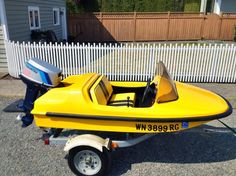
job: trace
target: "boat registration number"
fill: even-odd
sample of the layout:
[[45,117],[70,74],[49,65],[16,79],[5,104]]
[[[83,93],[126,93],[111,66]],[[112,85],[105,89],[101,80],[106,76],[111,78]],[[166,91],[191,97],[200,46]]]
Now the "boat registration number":
[[177,123],[163,124],[145,124],[137,123],[136,125],[135,123],[136,129],[136,130],[141,131],[146,131],[161,132],[166,132],[177,131],[181,129],[181,124]]

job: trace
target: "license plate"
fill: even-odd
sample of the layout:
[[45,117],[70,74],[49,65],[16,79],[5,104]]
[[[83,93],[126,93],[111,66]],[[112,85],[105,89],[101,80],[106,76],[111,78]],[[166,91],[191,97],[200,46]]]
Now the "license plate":
[[150,124],[136,123],[135,126],[136,130],[139,131],[157,132],[171,132],[178,131],[182,129],[182,127],[181,123],[175,123],[159,124]]

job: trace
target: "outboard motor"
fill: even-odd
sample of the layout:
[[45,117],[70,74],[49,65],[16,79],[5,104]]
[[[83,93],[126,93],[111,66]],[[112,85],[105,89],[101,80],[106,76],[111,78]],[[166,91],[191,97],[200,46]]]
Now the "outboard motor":
[[46,62],[36,58],[32,58],[27,62],[26,63],[22,73],[20,75],[21,80],[25,83],[27,87],[25,97],[23,103],[20,108],[25,112],[25,117],[24,115],[21,119],[22,123],[22,127],[26,127],[33,123],[33,115],[30,113],[34,106],[34,101],[39,97],[45,93],[51,88],[53,87],[57,87],[60,83],[61,79],[61,70],[54,66]]

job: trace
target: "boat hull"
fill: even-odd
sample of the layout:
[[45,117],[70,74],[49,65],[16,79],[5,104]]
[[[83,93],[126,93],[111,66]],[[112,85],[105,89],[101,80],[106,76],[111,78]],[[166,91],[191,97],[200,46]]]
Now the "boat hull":
[[[208,121],[225,117],[231,114],[232,109],[229,103],[222,97],[209,91],[189,85],[177,82],[175,82],[178,92],[178,100],[161,103],[155,100],[155,101],[151,107],[110,106],[94,103],[88,93],[93,83],[97,80],[99,76],[95,74],[85,74],[87,75],[75,76],[71,76],[63,81],[65,87],[52,89],[42,96],[37,99],[34,104],[34,108],[31,112],[34,117],[36,125],[40,127],[51,128],[58,128],[82,130],[116,132],[145,133],[175,132],[195,127],[208,122]],[[113,85],[112,86],[129,88],[145,86],[145,83],[133,82],[129,83],[125,82],[110,83]]]
[[61,128],[79,130],[100,131],[109,132],[142,133],[158,133],[175,132],[184,130],[198,126],[208,122],[208,120],[202,121],[195,121],[191,122],[187,121],[171,122],[155,122],[135,121],[131,121],[125,120],[127,121],[117,120],[102,120],[85,118],[73,117],[48,116],[43,116],[37,115],[33,118],[35,118],[35,122],[37,126],[48,128]]

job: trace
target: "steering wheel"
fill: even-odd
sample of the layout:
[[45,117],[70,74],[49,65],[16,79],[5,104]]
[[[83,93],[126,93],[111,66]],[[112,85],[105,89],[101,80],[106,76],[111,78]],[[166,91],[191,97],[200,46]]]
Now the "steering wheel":
[[150,77],[147,82],[147,84],[142,98],[142,102],[143,104],[146,97],[148,92],[149,92],[151,80]]

